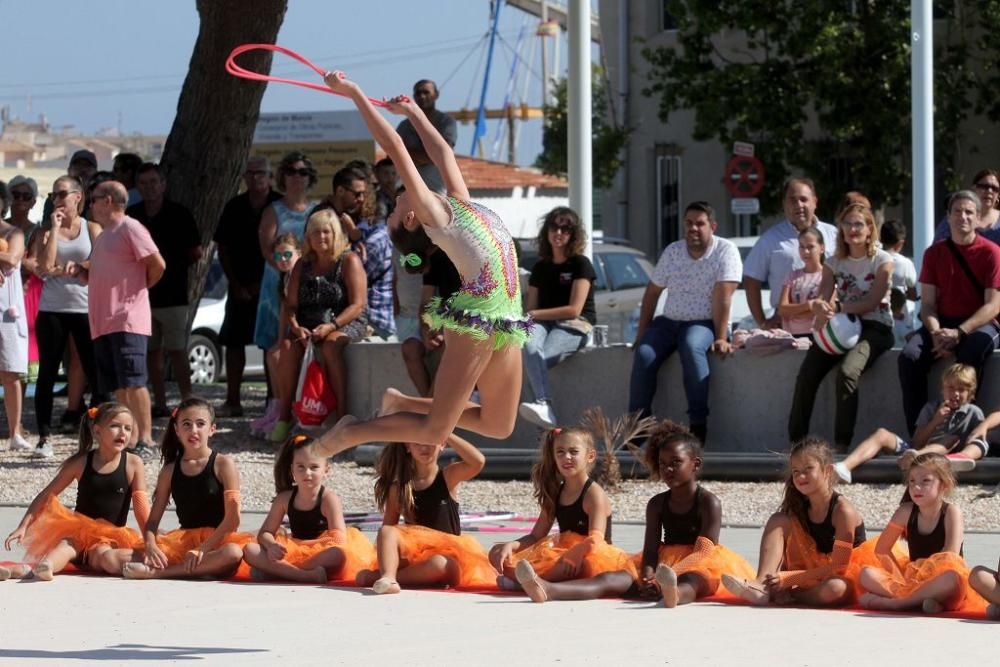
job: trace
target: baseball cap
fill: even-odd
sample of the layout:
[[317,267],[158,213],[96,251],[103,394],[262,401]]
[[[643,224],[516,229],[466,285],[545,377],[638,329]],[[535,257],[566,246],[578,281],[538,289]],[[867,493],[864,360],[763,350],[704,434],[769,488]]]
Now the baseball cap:
[[77,150],[72,156],[69,162],[70,165],[78,161],[86,161],[92,164],[96,168],[98,165],[97,159],[94,153],[89,150]]

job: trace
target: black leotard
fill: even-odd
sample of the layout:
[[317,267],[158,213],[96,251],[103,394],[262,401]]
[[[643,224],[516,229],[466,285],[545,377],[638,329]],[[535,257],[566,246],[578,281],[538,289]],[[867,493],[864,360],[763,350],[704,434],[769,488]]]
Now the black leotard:
[[670,511],[669,504],[671,496],[671,490],[665,491],[660,516],[660,521],[662,528],[662,543],[666,545],[678,544],[683,545],[693,545],[701,533],[702,521],[700,513],[701,487],[697,485],[692,508],[684,514],[675,514]]
[[[914,561],[928,557],[936,553],[944,551],[946,538],[945,519],[948,503],[944,502],[942,506],[938,521],[932,531],[926,534],[919,533],[918,525],[919,509],[915,503],[907,520],[906,533],[910,560]],[[962,547],[958,555],[962,555]]]
[[93,460],[96,450],[92,450],[87,453],[83,472],[79,480],[75,511],[93,519],[103,519],[116,526],[125,526],[130,508],[131,493],[127,475],[127,452],[121,452],[119,459],[119,464],[113,472],[106,474],[99,473],[93,469]]
[[[583,501],[589,488],[594,480],[589,477],[581,492],[576,500],[569,505],[560,505],[557,500],[555,511],[555,517],[560,532],[573,532],[585,536],[589,535],[589,517],[583,507]],[[605,541],[611,544],[612,530],[612,520],[609,514],[605,531]]]
[[293,506],[299,489],[294,486],[286,510],[293,539],[310,540],[318,538],[322,533],[328,530],[328,522],[322,511],[322,501],[325,488],[321,487],[314,507],[308,510],[300,510]]
[[[832,553],[836,534],[836,530],[833,524],[832,517],[834,509],[841,495],[834,492],[831,497],[826,515],[822,522],[814,524],[806,515],[806,522],[805,529],[813,539],[819,552],[826,554]],[[855,528],[853,544],[854,548],[860,545],[866,540],[866,530],[863,521]]]
[[214,468],[217,452],[213,451],[203,470],[195,476],[188,476],[181,471],[181,463],[179,459],[175,462],[171,480],[171,492],[176,508],[176,512],[181,528],[188,529],[207,527],[217,528],[225,516],[224,495],[224,487],[215,475]]
[[413,491],[414,505],[413,513],[416,524],[454,535],[461,535],[461,527],[459,513],[459,505],[451,495],[444,477],[443,469],[439,469],[438,473],[433,482],[426,489]]

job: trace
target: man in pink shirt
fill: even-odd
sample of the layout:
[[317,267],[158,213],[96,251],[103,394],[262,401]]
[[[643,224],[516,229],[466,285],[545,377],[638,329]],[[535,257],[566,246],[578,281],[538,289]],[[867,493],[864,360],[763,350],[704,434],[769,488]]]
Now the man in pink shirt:
[[113,180],[96,185],[92,195],[90,207],[91,218],[102,227],[102,233],[94,242],[87,279],[89,283],[89,319],[98,373],[98,382],[103,392],[114,393],[116,399],[130,408],[135,420],[131,446],[143,457],[152,456],[152,423],[146,371],[147,340],[151,333],[151,315],[148,291],[163,275],[166,265],[148,231],[141,223],[125,215],[128,193],[123,185]]

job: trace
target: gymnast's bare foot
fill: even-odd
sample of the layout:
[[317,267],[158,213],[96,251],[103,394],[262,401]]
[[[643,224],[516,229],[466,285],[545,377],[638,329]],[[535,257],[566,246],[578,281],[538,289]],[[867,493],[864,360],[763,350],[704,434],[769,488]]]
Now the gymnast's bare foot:
[[385,594],[397,594],[401,592],[401,587],[395,580],[386,577],[382,577],[373,583],[372,589],[375,593],[380,595]]
[[663,600],[666,608],[672,608],[676,607],[678,603],[677,576],[674,570],[666,564],[659,564],[655,572],[655,578],[660,587]]
[[123,577],[127,579],[148,579],[152,578],[153,570],[143,563],[137,562],[130,562],[124,564],[122,571]]
[[399,399],[404,398],[404,394],[398,390],[390,387],[386,389],[383,395],[379,416],[385,416],[393,414],[400,411],[399,403]]
[[544,580],[540,579],[529,562],[525,560],[520,560],[516,567],[516,576],[523,589],[533,602],[540,603],[545,603],[548,599],[548,593],[546,589]]
[[33,569],[34,576],[40,580],[45,581],[52,581],[54,577],[54,574],[50,563],[46,561],[39,561]]

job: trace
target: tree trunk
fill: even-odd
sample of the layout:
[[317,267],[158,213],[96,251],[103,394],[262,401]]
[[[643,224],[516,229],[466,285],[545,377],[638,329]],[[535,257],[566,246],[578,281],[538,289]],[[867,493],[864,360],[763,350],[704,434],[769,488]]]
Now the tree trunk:
[[[236,192],[252,140],[266,84],[233,77],[225,71],[224,62],[234,47],[247,43],[274,43],[287,8],[287,0],[196,0],[200,26],[186,78],[180,94],[176,115],[164,149],[161,164],[167,179],[168,197],[188,207],[194,215],[204,246],[208,251],[224,205]],[[202,291],[212,253],[206,252],[202,260],[189,270],[189,290],[192,318]],[[271,52],[249,52],[240,57],[240,65],[255,71],[270,73]]]

